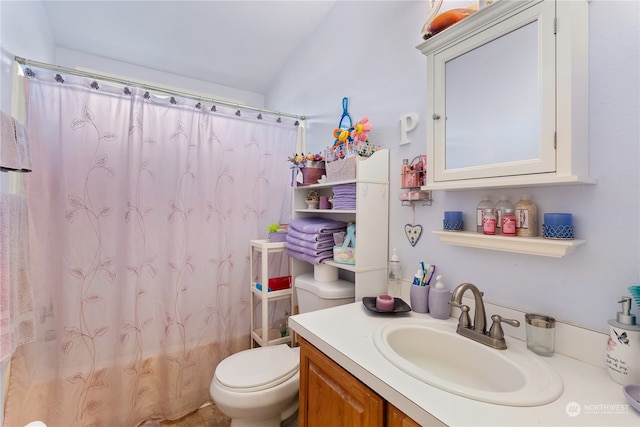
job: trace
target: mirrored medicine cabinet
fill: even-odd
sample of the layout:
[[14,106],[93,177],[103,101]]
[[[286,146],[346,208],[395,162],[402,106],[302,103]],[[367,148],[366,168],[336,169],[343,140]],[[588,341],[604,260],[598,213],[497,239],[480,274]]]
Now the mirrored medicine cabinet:
[[423,190],[515,187],[595,182],[589,177],[588,125],[588,0],[498,0],[420,44],[417,48],[427,56],[427,180]]

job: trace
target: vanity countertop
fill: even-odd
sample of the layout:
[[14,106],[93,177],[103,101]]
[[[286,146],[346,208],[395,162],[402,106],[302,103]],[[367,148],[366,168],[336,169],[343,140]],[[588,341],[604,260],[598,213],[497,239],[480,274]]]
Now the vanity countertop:
[[[491,404],[457,396],[426,384],[401,371],[385,359],[374,346],[373,334],[378,327],[402,318],[424,318],[430,315],[412,312],[397,314],[380,314],[367,310],[361,302],[354,303],[290,317],[289,324],[293,330],[385,399],[397,407],[421,425],[433,417],[450,426],[640,426],[640,414],[628,405],[623,394],[622,386],[611,380],[605,369],[556,353],[553,357],[543,358],[559,372],[564,384],[563,394],[555,401],[546,405],[530,407],[514,407]],[[526,343],[516,338],[506,337],[508,345],[526,348]],[[457,319],[451,318],[442,322],[457,323]],[[469,362],[473,364],[473,355],[469,355]]]

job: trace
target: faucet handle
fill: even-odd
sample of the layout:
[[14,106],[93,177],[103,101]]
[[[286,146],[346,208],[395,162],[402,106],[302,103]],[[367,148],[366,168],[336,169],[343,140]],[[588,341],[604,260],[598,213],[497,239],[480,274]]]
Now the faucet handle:
[[459,307],[461,311],[461,314],[459,318],[459,323],[458,327],[461,328],[471,328],[471,322],[469,314],[470,308],[468,305],[460,305]]
[[504,338],[504,332],[501,325],[502,322],[506,323],[513,327],[520,327],[520,321],[513,319],[506,319],[496,314],[491,316],[493,323],[490,329],[489,334],[490,338],[500,339]]
[[460,328],[471,328],[471,322],[469,314],[470,307],[468,306],[452,300],[447,303],[453,307],[460,308],[461,312],[459,319],[458,326]]

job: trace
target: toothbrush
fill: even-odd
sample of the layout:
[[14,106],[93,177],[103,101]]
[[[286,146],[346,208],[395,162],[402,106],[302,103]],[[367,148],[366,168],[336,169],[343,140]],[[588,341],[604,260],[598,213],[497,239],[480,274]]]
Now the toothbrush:
[[437,266],[433,265],[429,267],[431,267],[431,271],[428,280],[426,281],[426,285],[429,285],[431,280],[432,279],[435,272],[436,267]]
[[422,274],[421,286],[425,286],[427,279],[428,269],[429,271],[430,266],[428,263],[425,269],[425,265],[423,261],[422,262],[421,260]]

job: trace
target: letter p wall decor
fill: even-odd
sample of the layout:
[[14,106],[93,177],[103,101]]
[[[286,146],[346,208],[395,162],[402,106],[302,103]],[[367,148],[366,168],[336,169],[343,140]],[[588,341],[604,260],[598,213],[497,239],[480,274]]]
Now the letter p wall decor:
[[414,130],[417,126],[419,122],[418,114],[412,113],[404,116],[400,118],[401,130],[400,141],[399,145],[403,145],[408,144],[412,141],[408,138],[408,133]]

